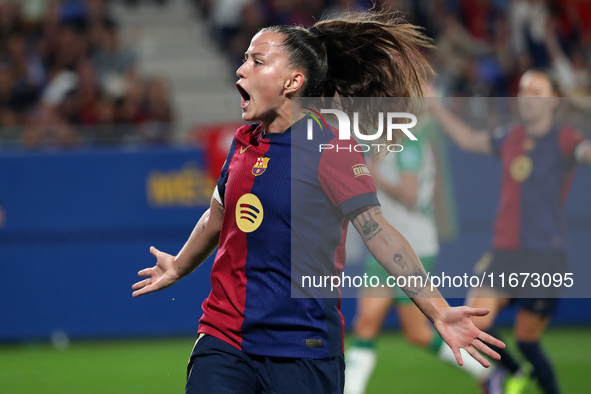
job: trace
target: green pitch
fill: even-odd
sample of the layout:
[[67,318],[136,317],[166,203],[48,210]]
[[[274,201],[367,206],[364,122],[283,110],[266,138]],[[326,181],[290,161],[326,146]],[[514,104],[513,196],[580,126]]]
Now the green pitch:
[[[11,346],[0,346],[0,393],[20,394],[37,393],[147,393],[184,393],[185,367],[195,338],[182,338],[165,340],[76,342],[64,350],[57,350],[49,345],[39,344]],[[478,386],[471,378],[454,368],[440,362],[427,352],[408,345],[398,332],[384,334],[378,341],[378,363],[367,393],[478,393]],[[545,347],[555,364],[563,393],[588,393],[589,372],[591,368],[591,329],[550,329],[545,340]],[[538,393],[537,389],[531,386],[527,393]],[[506,339],[510,339],[510,334],[506,333]]]
[[[376,368],[368,386],[367,393],[448,393],[459,394],[480,393],[478,384],[468,375],[448,364],[443,363],[430,353],[407,344],[401,335],[397,333],[382,335],[378,343],[378,360]],[[544,348],[551,358],[557,371],[560,387],[563,393],[589,393],[588,379],[591,368],[591,331],[587,328],[551,329],[547,331],[543,342]],[[509,347],[517,357],[522,357],[517,351],[511,333],[506,331],[501,331],[504,339]],[[527,394],[541,393],[535,384],[528,386]]]
[[195,339],[185,338],[168,340],[75,342],[66,349],[58,350],[48,345],[32,345],[0,347],[0,393],[20,394],[37,393],[65,394],[122,393],[184,393],[185,368]]

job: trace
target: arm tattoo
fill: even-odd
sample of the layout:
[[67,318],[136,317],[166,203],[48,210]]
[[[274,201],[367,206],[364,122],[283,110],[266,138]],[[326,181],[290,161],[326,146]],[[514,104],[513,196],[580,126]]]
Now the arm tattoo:
[[400,253],[396,253],[393,258],[393,259],[396,264],[402,268],[406,269],[408,268],[408,264],[404,258]]
[[[412,259],[406,258],[404,257],[410,255],[403,246],[393,257],[393,261],[400,267],[402,272],[398,275],[398,278],[405,277],[404,286],[400,288],[411,298],[419,295],[428,284],[428,276],[421,268],[419,264],[413,263]],[[398,284],[399,280],[397,280]]]
[[407,276],[407,280],[406,285],[403,289],[409,297],[415,297],[419,295],[424,289],[427,285],[428,276],[423,272],[416,267],[415,266],[415,270],[411,274]]
[[211,214],[210,213],[211,211],[209,210],[204,213],[204,214],[200,219],[197,225],[197,234],[201,234],[205,232],[206,227],[206,223],[207,223]]
[[382,230],[382,229],[373,217],[372,214],[375,215],[381,214],[381,208],[378,206],[374,206],[374,207],[367,209],[362,212],[355,218],[355,222],[360,229],[363,235],[365,242],[369,241],[379,234]]
[[361,214],[359,219],[362,229],[364,236],[368,236],[372,233],[378,228],[378,224],[377,223],[373,218],[370,211],[368,210]]

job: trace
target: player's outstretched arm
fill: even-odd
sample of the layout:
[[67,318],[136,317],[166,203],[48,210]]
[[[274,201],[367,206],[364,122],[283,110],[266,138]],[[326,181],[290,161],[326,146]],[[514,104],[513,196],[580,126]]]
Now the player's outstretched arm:
[[209,209],[204,213],[193,230],[188,240],[176,257],[158,250],[152,246],[149,251],[157,260],[156,265],[150,268],[146,268],[138,272],[139,277],[148,277],[136,283],[132,287],[134,297],[167,288],[194,270],[214,251],[218,244],[224,213],[224,207],[213,197]]
[[470,152],[482,154],[493,154],[493,149],[489,134],[484,131],[475,131],[468,125],[445,108],[432,92],[432,88],[426,88],[426,96],[430,96],[426,100],[430,113],[438,120],[441,126],[448,136],[462,149]]
[[487,314],[489,310],[464,307],[450,307],[441,296],[436,288],[432,287],[423,266],[406,239],[386,221],[379,206],[364,207],[348,216],[362,237],[368,249],[372,254],[396,280],[397,283],[403,283],[400,279],[404,278],[404,284],[401,288],[433,323],[442,338],[452,349],[459,365],[464,365],[460,353],[460,348],[464,348],[469,354],[487,368],[491,364],[479,353],[481,352],[495,359],[500,359],[499,354],[489,348],[485,343],[504,348],[504,343],[481,331],[472,322],[469,316],[482,316]]

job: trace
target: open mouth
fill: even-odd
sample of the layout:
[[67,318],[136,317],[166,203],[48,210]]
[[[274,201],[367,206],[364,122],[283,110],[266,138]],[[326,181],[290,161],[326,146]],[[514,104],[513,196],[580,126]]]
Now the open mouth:
[[247,91],[239,85],[237,84],[236,86],[241,96],[241,108],[244,109],[248,106],[250,102],[250,98],[251,98]]

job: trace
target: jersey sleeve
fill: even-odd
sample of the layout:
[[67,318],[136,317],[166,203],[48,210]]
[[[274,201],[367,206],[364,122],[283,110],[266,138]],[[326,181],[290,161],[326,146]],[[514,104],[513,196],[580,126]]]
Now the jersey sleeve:
[[578,145],[585,140],[585,139],[582,133],[570,127],[564,127],[560,130],[559,139],[559,143],[560,149],[563,155],[568,158],[574,160],[575,155],[575,151]]
[[[372,205],[380,205],[376,193],[376,187],[365,161],[363,153],[353,151],[353,145],[347,145],[351,150],[344,149],[336,150],[332,149],[323,151],[319,165],[319,180],[322,187],[332,204],[338,207],[344,216],[360,208]],[[341,140],[337,142],[343,147],[343,141]]]
[[214,191],[214,197],[223,207],[224,203],[224,200],[226,185],[228,178],[228,172],[231,161],[235,151],[236,142],[233,140],[229,151],[226,159],[222,167],[220,176],[217,182],[216,187]]
[[401,172],[411,173],[415,173],[419,171],[421,167],[423,160],[423,149],[418,141],[408,141],[401,152],[393,153],[389,153],[395,155],[396,161],[398,167]]

